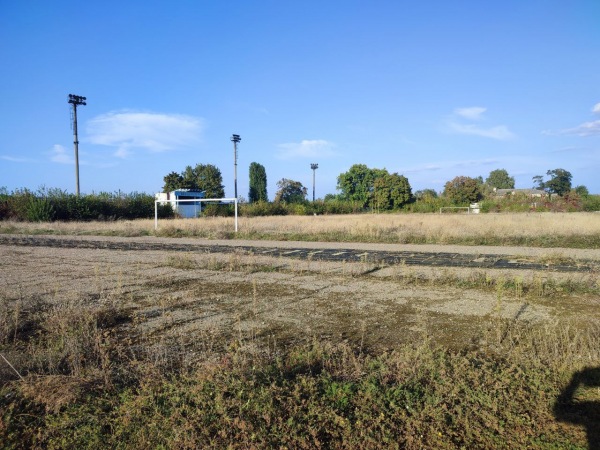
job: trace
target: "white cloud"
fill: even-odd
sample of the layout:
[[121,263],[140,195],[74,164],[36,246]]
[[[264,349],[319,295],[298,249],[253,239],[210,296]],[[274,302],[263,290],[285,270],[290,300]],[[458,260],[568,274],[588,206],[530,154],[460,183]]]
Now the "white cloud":
[[496,159],[491,159],[487,158],[489,159],[473,160],[445,161],[435,164],[428,164],[411,168],[404,171],[404,173],[415,173],[436,171],[468,167],[473,167],[486,166],[494,164],[498,164],[501,162]]
[[129,111],[115,111],[95,117],[88,122],[86,129],[88,135],[87,140],[93,144],[116,147],[114,155],[120,158],[125,158],[133,153],[133,149],[142,149],[156,153],[192,146],[200,141],[201,135],[204,128],[204,123],[203,119],[190,116]]
[[428,164],[426,165],[420,166],[409,169],[404,170],[403,173],[417,173],[422,172],[437,171],[443,169],[443,165],[436,165]]
[[557,134],[575,135],[583,137],[600,135],[600,120],[595,120],[597,121],[586,122],[576,127],[568,129],[562,130]]
[[487,111],[487,108],[474,106],[475,107],[456,108],[451,116],[446,121],[445,125],[448,132],[459,134],[479,136],[499,140],[508,140],[516,137],[506,126],[501,125],[486,127],[476,124],[465,122],[466,121],[480,121],[484,120],[483,114]]
[[469,120],[481,120],[483,113],[488,109],[483,107],[467,107],[465,108],[458,108],[454,110],[454,114]]
[[[556,131],[550,130],[546,130],[542,132],[542,134],[551,136],[560,135],[574,135],[582,137],[593,136],[600,135],[600,120],[585,122],[575,127]],[[591,112],[593,113],[600,114],[600,103],[596,103],[592,108]]]
[[314,158],[319,157],[324,158],[336,155],[333,149],[336,145],[326,140],[303,140],[298,143],[285,143],[279,145],[279,152],[277,156],[280,159],[309,158]]
[[36,162],[35,160],[28,158],[23,158],[15,157],[7,155],[0,155],[0,159],[16,163],[27,163]]
[[454,121],[450,121],[448,123],[450,130],[456,133],[461,134],[480,136],[498,140],[508,140],[514,138],[515,136],[507,127],[503,125],[486,128],[471,124],[462,124]]
[[56,163],[63,164],[74,164],[74,159],[68,151],[63,146],[59,144],[54,144],[50,153],[50,157],[51,161]]

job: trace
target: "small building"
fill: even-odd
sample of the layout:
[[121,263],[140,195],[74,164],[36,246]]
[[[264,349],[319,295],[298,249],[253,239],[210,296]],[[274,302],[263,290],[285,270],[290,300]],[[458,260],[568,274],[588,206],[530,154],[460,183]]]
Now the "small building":
[[202,202],[198,201],[191,201],[205,198],[205,191],[199,191],[188,189],[178,189],[171,192],[165,193],[159,193],[155,194],[155,199],[160,202],[161,201],[171,203],[174,211],[182,217],[185,218],[194,218],[199,216],[202,211]]
[[545,191],[537,189],[500,189],[494,188],[494,194],[498,197],[503,197],[509,195],[522,195],[530,197],[543,197],[549,194]]

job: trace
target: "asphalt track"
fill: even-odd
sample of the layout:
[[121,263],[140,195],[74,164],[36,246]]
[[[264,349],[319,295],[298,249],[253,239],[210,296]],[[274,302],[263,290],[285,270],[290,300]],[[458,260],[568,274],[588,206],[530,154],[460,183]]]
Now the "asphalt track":
[[80,239],[63,236],[57,238],[52,236],[10,235],[0,235],[0,245],[56,247],[61,248],[102,249],[126,251],[163,251],[186,252],[223,253],[241,252],[247,254],[302,259],[310,259],[315,261],[364,262],[374,264],[381,267],[399,264],[436,267],[455,267],[485,269],[507,269],[564,272],[581,272],[596,273],[600,272],[600,262],[594,260],[560,261],[556,263],[543,263],[525,258],[494,254],[475,254],[434,252],[369,250],[369,251],[346,248],[315,248],[235,245],[231,243],[227,245],[212,244],[205,241],[201,243],[177,243],[175,239],[168,243],[162,242],[137,241],[132,239],[96,239],[92,238]]

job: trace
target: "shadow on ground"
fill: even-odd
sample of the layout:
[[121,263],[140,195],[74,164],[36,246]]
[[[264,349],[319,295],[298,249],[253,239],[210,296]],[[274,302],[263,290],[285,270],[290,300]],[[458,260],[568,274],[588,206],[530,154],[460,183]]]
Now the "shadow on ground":
[[600,367],[586,368],[574,374],[569,384],[558,397],[554,408],[554,412],[557,420],[585,427],[587,434],[588,444],[589,450],[600,450],[600,397],[598,393],[600,390]]

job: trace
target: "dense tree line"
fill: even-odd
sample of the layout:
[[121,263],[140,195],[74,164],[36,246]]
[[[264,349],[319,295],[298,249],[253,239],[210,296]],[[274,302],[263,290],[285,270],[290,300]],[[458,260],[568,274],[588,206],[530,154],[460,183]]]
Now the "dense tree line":
[[[323,199],[312,202],[307,201],[307,188],[298,181],[284,178],[277,182],[277,191],[272,202],[268,202],[266,169],[261,164],[254,162],[250,165],[250,186],[248,203],[240,205],[240,214],[250,216],[263,215],[310,214],[338,214],[374,211],[438,212],[443,206],[466,206],[474,202],[480,202],[482,211],[600,211],[600,195],[590,195],[586,186],[571,187],[571,172],[560,168],[546,171],[546,176],[533,176],[534,187],[548,194],[533,201],[529,193],[515,189],[515,180],[505,169],[494,169],[486,179],[457,176],[445,184],[443,192],[439,193],[432,189],[421,189],[413,194],[408,178],[397,173],[390,173],[385,169],[370,168],[363,164],[356,164],[337,177],[337,194],[328,194]],[[72,220],[108,220],[150,218],[154,216],[154,196],[141,193],[103,193],[77,196],[58,189],[41,189],[35,192],[22,188],[9,193],[5,188],[0,188],[0,220],[8,219],[33,221]],[[171,172],[164,177],[164,191],[169,192],[178,189],[204,190],[208,198],[223,198],[225,194],[220,170],[211,164],[198,164],[193,167],[188,165],[181,173]],[[226,205],[211,205],[206,214],[223,215],[234,214]],[[168,204],[159,207],[159,217],[173,217],[173,211]],[[497,189],[514,189],[511,195],[498,196]]]

